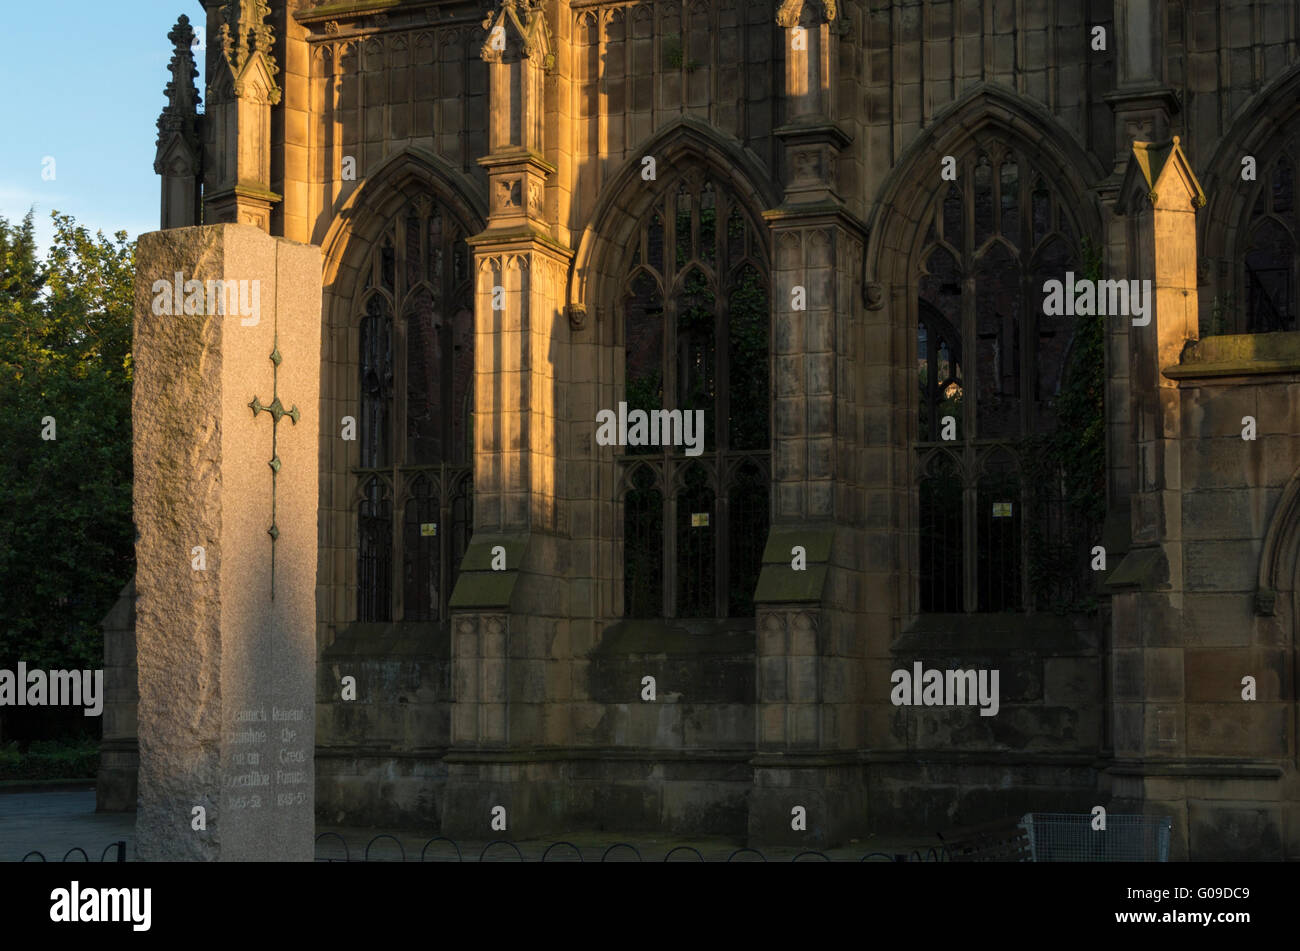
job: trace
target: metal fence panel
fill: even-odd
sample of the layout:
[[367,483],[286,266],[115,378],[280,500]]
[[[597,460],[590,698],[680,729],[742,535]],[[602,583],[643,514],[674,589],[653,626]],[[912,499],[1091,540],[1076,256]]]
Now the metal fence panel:
[[1093,829],[1093,816],[1088,814],[1028,813],[1021,820],[1028,836],[1033,862],[1168,862],[1172,821],[1171,817],[1108,814],[1105,819],[1105,829]]

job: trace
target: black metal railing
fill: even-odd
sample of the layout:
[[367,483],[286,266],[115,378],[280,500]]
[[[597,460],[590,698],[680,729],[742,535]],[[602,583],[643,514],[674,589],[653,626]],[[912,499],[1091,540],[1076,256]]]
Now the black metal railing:
[[[459,843],[447,836],[436,836],[426,841],[420,851],[418,860],[407,858],[407,851],[396,836],[385,832],[375,835],[365,845],[360,859],[352,859],[353,853],[346,839],[338,832],[324,832],[316,837],[318,862],[381,861],[415,862],[466,861],[464,851]],[[899,863],[912,862],[949,862],[952,858],[943,844],[928,849],[923,854],[918,848],[906,853],[873,852],[862,855],[857,862],[882,861]],[[518,843],[499,839],[487,843],[479,850],[477,861],[484,862],[490,853],[497,856],[496,861],[528,861]],[[570,841],[562,840],[548,844],[542,852],[539,861],[585,861],[582,848]],[[626,842],[616,842],[602,850],[598,862],[617,861],[644,862],[648,860],[636,846]],[[696,847],[680,845],[669,849],[659,861],[709,861]],[[722,862],[769,862],[769,858],[760,850],[752,847],[734,849]],[[798,852],[789,861],[837,861],[825,852],[810,849]],[[342,857],[322,856],[320,845],[327,840],[336,840],[342,846]],[[385,859],[373,847],[382,840],[391,840],[397,847],[395,854]],[[428,850],[436,843],[444,843],[451,848],[441,856],[436,856]]]
[[[423,843],[418,859],[408,858],[407,851],[398,837],[388,833],[377,834],[367,841],[359,859],[354,859],[349,842],[339,833],[330,831],[316,835],[316,862],[388,861],[409,862],[465,862],[464,851],[459,843],[447,836],[436,836]],[[863,855],[858,861],[919,862],[947,862],[952,860],[946,845],[928,848],[924,854],[915,848],[910,853],[888,853],[877,851]],[[549,844],[542,852],[540,861],[585,861],[582,848],[566,839]],[[599,862],[616,861],[644,862],[648,860],[634,844],[617,842],[603,849]],[[528,861],[519,845],[508,840],[493,840],[484,845],[478,854],[477,862],[485,861],[489,853],[513,855],[515,861]],[[680,845],[669,849],[659,861],[709,861],[696,847]],[[723,862],[768,862],[769,858],[758,848],[742,847],[732,851]],[[105,846],[99,862],[127,862],[127,844],[124,839]],[[794,855],[789,861],[836,861],[823,851],[803,850]],[[322,843],[335,840],[342,852],[342,857],[321,856]],[[92,862],[84,848],[74,847],[66,852],[61,861],[76,861],[73,854],[80,854],[82,862]],[[376,846],[383,840],[391,841],[397,853],[386,858]],[[20,861],[50,861],[42,851],[31,850]],[[438,842],[450,847],[442,857],[429,851]],[[554,859],[549,858],[555,850],[559,850]]]
[[[100,862],[113,861],[121,863],[126,861],[126,840],[120,840],[106,846],[101,855]],[[38,850],[32,850],[25,854],[20,861],[25,862],[32,861],[49,862],[44,853]],[[85,862],[91,861],[85,850],[80,847],[73,847],[66,852],[61,861],[67,862],[74,853],[80,853],[82,857],[80,861]],[[108,859],[109,850],[116,850],[116,858]]]

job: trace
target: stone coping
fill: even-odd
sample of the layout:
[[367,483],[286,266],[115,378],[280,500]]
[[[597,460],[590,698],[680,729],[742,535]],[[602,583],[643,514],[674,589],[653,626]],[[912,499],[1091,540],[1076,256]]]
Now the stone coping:
[[[756,584],[754,598],[756,605],[804,603],[817,605],[822,602],[835,533],[835,527],[823,525],[795,526],[777,524],[771,527],[763,553],[759,579]],[[793,571],[791,565],[791,550],[797,544],[805,549],[807,566],[805,570]]]
[[1163,375],[1172,380],[1183,380],[1235,376],[1249,376],[1300,373],[1300,332],[1276,332],[1270,333],[1220,335],[1208,336],[1192,342],[1185,348],[1179,363],[1163,370]]
[[358,16],[369,13],[382,12],[404,5],[404,0],[341,0],[341,1],[295,12],[294,17],[299,23],[308,23],[335,18],[341,18],[354,15]]
[[1133,548],[1127,552],[1117,566],[1107,573],[1105,586],[1115,592],[1134,588],[1146,591],[1150,591],[1169,588],[1169,567],[1167,558],[1162,548],[1156,547]]
[[338,627],[334,641],[322,653],[322,660],[344,657],[371,657],[412,656],[445,660],[449,659],[450,621],[404,621],[400,622],[354,622]]
[[713,654],[752,655],[756,648],[756,637],[752,619],[709,620],[648,618],[619,620],[604,629],[598,646],[589,654],[591,658],[678,654]]
[[891,646],[891,654],[942,651],[961,656],[1003,651],[1020,651],[1055,657],[1094,653],[1098,650],[1096,624],[1089,615],[1077,615],[991,613],[987,614],[919,614]]

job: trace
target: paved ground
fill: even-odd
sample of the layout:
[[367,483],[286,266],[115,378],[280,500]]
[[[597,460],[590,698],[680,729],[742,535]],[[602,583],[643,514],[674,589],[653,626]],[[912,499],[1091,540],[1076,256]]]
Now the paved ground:
[[[127,840],[128,859],[134,851],[134,813],[96,813],[94,782],[88,782],[85,787],[25,792],[0,792],[0,861],[19,861],[32,850],[41,851],[49,861],[59,861],[72,848],[83,848],[92,861],[99,861],[107,846],[120,840]],[[72,856],[73,860],[82,860],[79,853]]]
[[[581,833],[515,842],[518,852],[508,844],[496,843],[483,855],[487,840],[457,842],[437,841],[425,846],[433,833],[397,832],[394,838],[374,839],[386,830],[319,826],[317,859],[342,861],[346,853],[352,862],[365,859],[369,843],[369,861],[419,861],[424,848],[426,861],[456,861],[457,845],[464,861],[518,861],[520,853],[526,861],[577,861],[576,846],[585,862],[599,862],[608,853],[607,861],[645,861],[660,862],[675,847],[686,846],[672,855],[672,861],[699,861],[696,851],[707,861],[725,861],[744,844],[721,838],[680,839],[642,834]],[[92,861],[99,861],[108,845],[125,840],[128,860],[134,858],[134,813],[96,813],[93,783],[84,787],[30,792],[0,792],[0,861],[19,861],[30,852],[39,851],[50,861],[58,861],[74,848],[84,849]],[[916,849],[924,856],[937,841],[869,838],[825,853],[835,861],[857,861],[868,853],[907,854]],[[795,848],[764,848],[761,856],[769,861],[789,861],[801,851]],[[758,854],[745,852],[735,855],[734,861],[760,861]],[[622,847],[610,850],[615,843],[630,843],[637,851]],[[800,861],[819,861],[818,855],[806,855]],[[547,849],[562,838],[574,845],[560,845]],[[81,853],[74,853],[70,860],[82,861]],[[878,854],[872,860],[884,861]]]

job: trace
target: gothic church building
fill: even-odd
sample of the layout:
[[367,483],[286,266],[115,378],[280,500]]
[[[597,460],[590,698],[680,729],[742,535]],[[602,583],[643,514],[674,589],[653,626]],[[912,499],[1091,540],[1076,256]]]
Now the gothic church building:
[[[584,827],[825,846],[868,834],[926,834],[1029,812],[1126,812],[1173,816],[1173,858],[1300,858],[1295,605],[1300,548],[1300,229],[1296,142],[1300,136],[1300,5],[1282,0],[1023,0],[365,0],[206,0],[202,44],[181,18],[158,141],[163,228],[235,221],[323,249],[316,778],[317,820],[487,838],[491,807],[506,805],[513,839]],[[894,670],[998,670],[998,708],[894,703]],[[704,412],[702,452],[669,443],[604,445],[595,417],[623,410]],[[1120,314],[1058,314],[1043,306],[1045,281],[1136,281]],[[129,789],[134,714],[124,700],[106,718],[105,784]],[[108,618],[110,678],[131,666],[128,605]],[[791,830],[792,807],[806,807],[808,832]],[[356,700],[341,699],[342,677],[357,678]],[[206,58],[202,92],[190,50]]]

